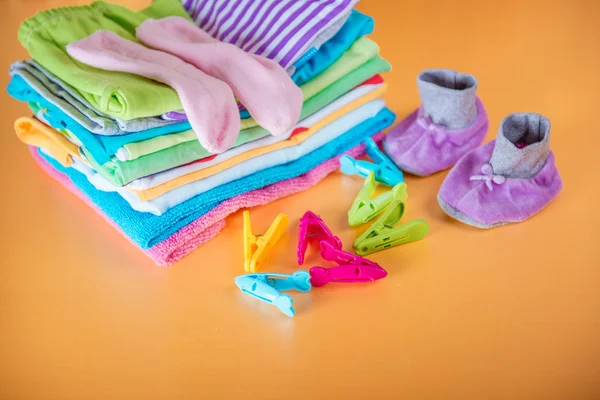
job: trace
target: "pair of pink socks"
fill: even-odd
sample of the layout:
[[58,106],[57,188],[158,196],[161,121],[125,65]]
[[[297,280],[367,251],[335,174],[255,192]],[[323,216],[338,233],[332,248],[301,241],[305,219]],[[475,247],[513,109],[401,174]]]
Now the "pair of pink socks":
[[[302,108],[303,96],[301,90],[297,87],[283,68],[271,60],[248,53],[230,44],[218,41],[183,17],[168,17],[160,20],[147,20],[137,28],[137,37],[140,42],[154,50],[125,39],[110,31],[98,31],[88,37],[68,45],[66,50],[76,60],[100,69],[132,73],[167,84],[177,91],[191,125],[203,147],[214,153],[223,152],[233,145],[239,133],[240,121],[236,98],[245,106],[257,123],[274,135],[282,135],[298,122]],[[160,101],[160,99],[148,99],[148,101]]]

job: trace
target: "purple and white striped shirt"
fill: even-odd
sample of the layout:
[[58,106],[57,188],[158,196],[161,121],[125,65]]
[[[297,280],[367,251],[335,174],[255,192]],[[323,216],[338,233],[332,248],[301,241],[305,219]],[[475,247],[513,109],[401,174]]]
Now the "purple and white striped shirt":
[[219,40],[233,44],[248,52],[266,57],[276,61],[284,68],[289,67],[312,47],[318,47],[334,35],[341,27],[358,0],[182,0],[185,8],[197,25]]

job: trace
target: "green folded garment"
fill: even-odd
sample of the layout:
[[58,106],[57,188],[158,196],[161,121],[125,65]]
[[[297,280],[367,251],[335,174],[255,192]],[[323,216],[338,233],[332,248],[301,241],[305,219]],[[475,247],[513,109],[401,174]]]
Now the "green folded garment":
[[[339,59],[323,72],[301,86],[304,96],[305,105],[303,107],[301,118],[307,117],[318,109],[306,109],[306,102],[324,89],[330,86],[338,80],[375,57],[379,51],[377,44],[367,38],[364,37],[357,40]],[[164,135],[154,138],[142,141],[129,143],[123,146],[125,150],[129,155],[128,161],[189,141],[198,140],[193,130],[188,130],[180,133]],[[241,129],[244,130],[259,126],[254,119],[243,119]],[[265,130],[263,136],[269,134]],[[207,156],[211,154],[207,152]]]
[[97,1],[88,6],[56,8],[40,12],[22,23],[18,33],[19,41],[28,51],[32,58],[60,78],[75,88],[90,104],[107,115],[127,120],[137,118],[157,116],[170,111],[181,109],[182,105],[176,92],[168,86],[133,74],[96,69],[71,58],[66,51],[66,46],[70,43],[84,38],[99,30],[107,30],[112,31],[129,40],[136,41],[135,29],[147,18],[157,19],[175,15],[189,18],[180,0],[157,0],[144,10],[137,12],[118,5]]
[[[342,56],[326,69],[318,75],[300,86],[302,90],[305,102],[312,97],[344,76],[378,55],[379,49],[378,45],[367,37],[362,37],[355,42]],[[246,129],[258,125],[254,119],[242,119],[240,129]]]
[[[93,168],[115,186],[122,186],[138,178],[154,174],[210,156],[211,154],[201,146],[197,140],[182,143],[138,158],[134,160],[122,162],[114,159],[102,165],[98,164],[83,147],[82,150]],[[392,67],[382,58],[377,56],[339,79],[303,103],[302,118],[309,116],[378,73],[389,71]],[[263,128],[255,127],[241,131],[235,146],[269,135]]]

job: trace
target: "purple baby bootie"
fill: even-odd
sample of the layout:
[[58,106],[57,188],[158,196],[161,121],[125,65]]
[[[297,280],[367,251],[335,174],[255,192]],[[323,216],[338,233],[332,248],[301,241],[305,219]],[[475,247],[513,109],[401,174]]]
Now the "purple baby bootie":
[[477,81],[474,76],[444,69],[424,70],[417,78],[417,83],[422,102],[419,108],[396,126],[384,139],[383,146],[386,152],[401,170],[419,176],[427,176],[451,167],[463,156],[480,145],[484,140],[489,124],[488,117],[481,101],[476,97]]
[[444,211],[452,217],[464,223],[481,228],[490,228],[514,222],[524,221],[539,212],[553,200],[562,189],[562,181],[556,167],[554,156],[550,149],[550,121],[542,115],[531,113],[516,113],[508,115],[501,123],[496,139],[473,151],[460,160],[447,176],[438,194],[438,201]]

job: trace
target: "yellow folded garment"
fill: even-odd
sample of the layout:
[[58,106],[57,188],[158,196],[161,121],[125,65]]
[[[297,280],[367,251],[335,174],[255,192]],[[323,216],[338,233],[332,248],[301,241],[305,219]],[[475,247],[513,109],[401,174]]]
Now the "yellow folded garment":
[[[303,131],[283,141],[266,146],[253,149],[207,168],[189,173],[157,186],[144,190],[134,190],[128,189],[143,201],[151,200],[169,191],[184,185],[216,174],[240,163],[267,153],[302,143],[322,128],[332,122],[353,110],[370,101],[381,96],[387,89],[387,83],[333,112]],[[81,157],[78,147],[59,131],[46,125],[35,118],[21,117],[15,121],[14,128],[19,139],[25,144],[41,148],[47,151],[64,166],[70,166],[73,162],[73,156],[89,165],[85,159]]]
[[41,148],[47,151],[58,161],[64,166],[70,166],[73,162],[72,157],[76,157],[81,159],[79,155],[78,146],[72,142],[60,132],[47,126],[41,122],[33,118],[27,117],[21,117],[15,121],[14,126],[17,137],[25,144]]
[[253,149],[207,168],[189,173],[157,186],[144,190],[136,190],[128,189],[139,197],[140,201],[145,201],[153,199],[169,191],[184,185],[216,174],[240,163],[255,157],[281,149],[293,146],[303,142],[325,126],[364,104],[381,96],[387,89],[387,84],[383,84],[382,86],[374,90],[333,112],[302,132],[292,136],[286,140],[266,146]]

